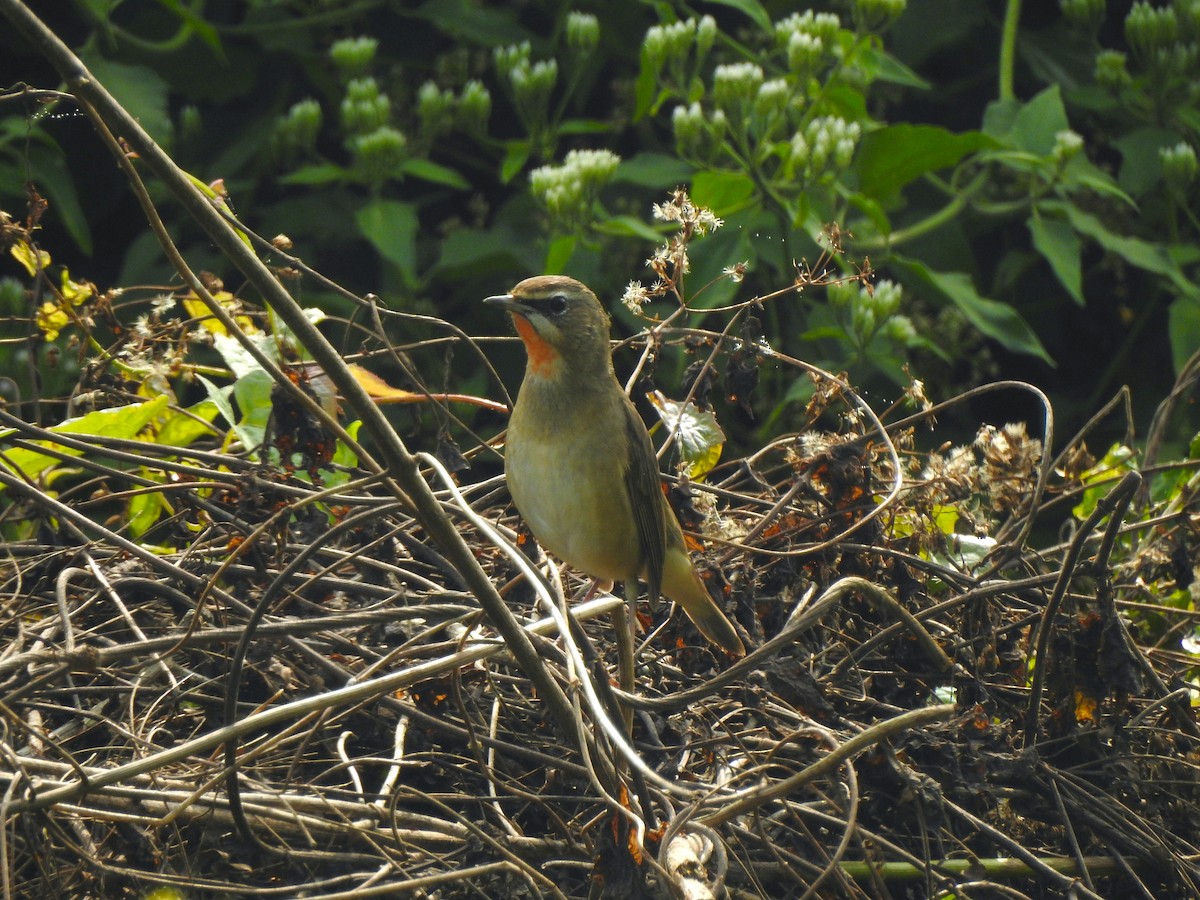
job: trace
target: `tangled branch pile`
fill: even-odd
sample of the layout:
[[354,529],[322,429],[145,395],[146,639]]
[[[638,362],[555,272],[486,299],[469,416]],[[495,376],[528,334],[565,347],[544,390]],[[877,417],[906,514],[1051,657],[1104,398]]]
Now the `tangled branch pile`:
[[[336,435],[277,389],[260,453],[236,451],[238,433],[206,422],[190,442],[161,440],[172,414],[126,438],[95,428],[46,431],[5,412],[4,523],[7,533],[2,631],[5,895],[131,896],[150,885],[176,886],[180,896],[343,896],[420,889],[437,896],[716,895],[929,896],[986,896],[1000,882],[1010,896],[1040,885],[1092,896],[1196,893],[1196,726],[1190,698],[1191,581],[1196,553],[1195,480],[1180,468],[1152,505],[1137,494],[1142,478],[1116,456],[1089,466],[1078,435],[1056,460],[1020,426],[983,429],[974,445],[938,454],[914,447],[939,407],[885,424],[837,378],[816,372],[805,427],[672,492],[685,525],[707,538],[706,580],[755,647],[743,662],[718,659],[683,616],[644,609],[633,748],[620,750],[620,705],[608,683],[613,651],[606,617],[622,601],[603,595],[575,607],[568,632],[536,601],[533,582],[555,602],[561,584],[516,577],[530,565],[504,538],[517,525],[500,485],[486,480],[460,492],[424,457],[438,499],[519,620],[536,632],[537,664],[571,701],[567,722],[535,690],[413,511],[382,487],[383,477],[337,462]],[[115,358],[176,345],[187,322],[160,310],[130,330]],[[98,366],[82,389],[105,404],[121,403],[121,386]],[[131,498],[149,496],[160,511],[131,541]],[[296,384],[313,394],[308,368],[291,369]],[[1061,544],[1043,534],[1074,522]],[[145,404],[116,406],[129,417]]]
[[[673,498],[685,526],[705,539],[705,577],[753,648],[739,663],[715,657],[683,617],[645,609],[635,696],[620,699],[611,687],[610,596],[567,605],[552,568],[544,580],[508,539],[516,523],[500,483],[465,477],[462,492],[431,454],[415,460],[377,407],[378,400],[434,400],[385,332],[392,314],[356,297],[365,322],[344,323],[413,380],[407,394],[353,372],[281,285],[304,267],[230,218],[216,193],[197,190],[65,48],[41,42],[130,180],[186,289],[159,297],[108,294],[46,274],[50,258],[34,241],[38,214],[0,220],[4,245],[27,269],[33,313],[19,335],[73,331],[90,358],[63,409],[41,400],[0,412],[0,523],[5,535],[0,619],[0,890],[6,896],[227,896],[340,898],[422,891],[431,896],[1012,896],[1069,889],[1075,897],[1200,895],[1194,624],[1197,515],[1195,461],[1135,470],[1127,453],[1088,460],[1081,433],[1051,456],[1052,412],[1039,391],[1018,384],[1045,403],[1039,440],[1018,425],[983,429],[971,448],[937,452],[936,415],[953,400],[900,419],[871,410],[845,382],[741,336],[692,331],[688,338],[745,375],[765,361],[807,372],[814,386],[804,422],[751,455],[724,463]],[[273,313],[250,310],[179,257],[132,163],[129,148],[175,195]],[[443,340],[478,349],[449,323],[425,321]],[[329,415],[339,396],[366,436]],[[631,747],[619,727],[626,704],[636,711]],[[681,266],[656,256],[667,283]],[[215,351],[192,360],[196,336]],[[1194,387],[1193,369],[1170,402]],[[464,454],[487,462],[482,443]],[[655,327],[657,342],[681,333]]]

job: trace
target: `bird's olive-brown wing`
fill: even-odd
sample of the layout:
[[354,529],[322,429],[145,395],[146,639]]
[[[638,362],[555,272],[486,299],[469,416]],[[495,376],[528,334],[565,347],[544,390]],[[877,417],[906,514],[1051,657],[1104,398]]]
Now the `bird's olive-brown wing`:
[[660,593],[665,551],[665,514],[660,472],[649,435],[633,404],[627,400],[624,405],[629,449],[629,465],[625,473],[625,483],[630,499],[641,551],[641,559],[651,601],[657,600]]

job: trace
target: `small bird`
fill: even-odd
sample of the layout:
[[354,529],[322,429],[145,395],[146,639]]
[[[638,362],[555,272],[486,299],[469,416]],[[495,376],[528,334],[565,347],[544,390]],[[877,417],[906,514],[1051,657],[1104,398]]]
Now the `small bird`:
[[710,596],[689,558],[681,527],[662,490],[659,469],[647,429],[615,376],[609,345],[609,319],[594,293],[581,282],[565,276],[538,276],[521,281],[509,293],[484,300],[509,312],[527,351],[527,369],[509,422],[505,448],[505,469],[512,500],[541,546],[594,579],[626,582],[628,603],[635,603],[638,576],[646,581],[652,600],[661,593],[680,605],[706,638],[730,653],[741,657],[746,651],[735,629]]

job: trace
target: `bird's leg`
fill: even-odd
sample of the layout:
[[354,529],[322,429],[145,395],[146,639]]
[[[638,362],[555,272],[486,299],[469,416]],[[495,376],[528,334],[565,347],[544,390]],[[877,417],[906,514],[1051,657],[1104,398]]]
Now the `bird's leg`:
[[[612,615],[618,655],[618,685],[622,691],[630,694],[634,692],[636,673],[635,664],[636,612],[639,586],[636,578],[624,582],[625,603]],[[632,736],[633,711],[632,707],[624,706],[622,712],[626,733]]]

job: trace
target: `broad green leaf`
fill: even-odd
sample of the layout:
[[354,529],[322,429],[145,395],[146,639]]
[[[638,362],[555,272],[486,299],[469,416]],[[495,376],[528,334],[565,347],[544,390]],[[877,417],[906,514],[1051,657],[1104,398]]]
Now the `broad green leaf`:
[[[126,509],[126,529],[130,538],[138,541],[164,514],[170,515],[174,512],[161,490],[145,490],[131,497]],[[141,476],[150,480],[161,481],[161,475],[153,470],[143,468],[140,472]]]
[[1182,372],[1187,362],[1200,348],[1200,303],[1190,298],[1178,298],[1170,304],[1168,311],[1169,332],[1175,373]]
[[168,411],[164,421],[157,431],[156,442],[165,446],[186,447],[201,436],[214,434],[215,429],[210,424],[219,412],[217,407],[211,400],[204,400],[191,406],[184,412]]
[[967,274],[959,272],[944,273],[931,270],[922,262],[897,255],[892,258],[895,265],[952,301],[972,325],[985,335],[1013,352],[1030,354],[1053,366],[1054,363],[1029,325],[1011,306],[979,295]]
[[449,35],[455,35],[469,43],[484,47],[491,47],[521,42],[535,37],[517,23],[517,18],[501,6],[477,3],[473,0],[429,0],[416,10],[415,15],[437,25],[440,30]]
[[645,151],[619,163],[614,176],[614,180],[648,188],[671,189],[689,182],[695,170],[693,166],[673,156]]
[[410,158],[403,163],[400,170],[403,174],[417,178],[425,181],[463,190],[469,190],[471,185],[461,174],[454,170],[425,159],[417,158]]
[[755,194],[755,184],[749,176],[740,173],[703,171],[697,173],[692,180],[691,198],[698,205],[712,209],[718,215],[727,215],[729,211],[739,206]]
[[[91,412],[83,416],[67,420],[48,429],[53,432],[83,437],[102,436],[131,440],[138,438],[140,432],[168,407],[168,397],[161,396],[143,403]],[[60,459],[26,448],[6,448],[0,458],[0,467],[10,472],[18,472],[25,478],[34,479],[45,470],[59,463]],[[56,444],[51,441],[37,441],[40,446],[53,446],[55,450],[70,456],[81,456],[85,451]],[[18,433],[13,429],[5,429],[0,434],[0,442]]]
[[930,82],[923,78],[898,59],[887,52],[871,47],[867,47],[860,51],[860,57],[864,52],[872,54],[874,65],[874,75],[877,80],[903,87],[912,88],[918,90],[930,90],[932,86]]
[[529,158],[531,151],[531,145],[529,141],[515,140],[507,143],[505,157],[502,163],[500,176],[502,183],[507,184],[522,170]]
[[1083,188],[1104,196],[1116,199],[1133,209],[1137,209],[1137,202],[1107,174],[1087,160],[1083,154],[1079,154],[1070,160],[1064,168],[1061,175],[1063,184],[1071,191]]
[[234,430],[238,438],[247,450],[257,446],[252,440],[250,434],[244,434],[239,431],[238,419],[230,399],[233,389],[232,385],[219,387],[203,375],[196,375],[197,378],[206,390],[210,402],[214,404],[222,416]]
[[[847,193],[846,198],[850,204],[861,212],[871,223],[879,235],[886,236],[890,234],[892,230],[891,222],[883,207],[875,198],[859,192]],[[859,237],[866,236],[860,233]]]
[[997,147],[996,140],[981,132],[973,131],[957,134],[937,126],[898,124],[868,133],[863,139],[856,157],[861,189],[867,196],[883,199],[894,195],[903,187],[922,175],[956,165],[963,158],[978,150]]
[[[262,371],[262,367],[237,338],[226,334],[214,334],[212,338],[214,347],[237,379],[251,373]],[[278,361],[279,357],[277,342],[273,336],[261,333],[248,335],[249,339],[269,358]]]
[[164,79],[149,67],[122,63],[105,58],[95,51],[93,45],[79,51],[87,67],[95,77],[139,123],[154,141],[165,147],[171,145],[172,125],[168,110],[168,86]]
[[[336,448],[331,463],[333,468],[325,470],[322,480],[325,487],[332,487],[340,485],[350,480],[353,475],[352,469],[358,464],[357,456],[340,438],[336,443]],[[361,420],[355,420],[346,424],[346,430],[356,441],[361,425]],[[302,478],[304,473],[298,473]]]
[[1077,231],[1095,240],[1104,249],[1121,257],[1133,266],[1168,277],[1180,293],[1189,298],[1200,300],[1200,289],[1189,280],[1165,246],[1113,233],[1096,217],[1081,210],[1072,204],[1046,202],[1045,208],[1062,210],[1070,223]]
[[0,177],[6,178],[8,184],[15,187],[31,179],[50,201],[50,214],[61,220],[71,237],[81,249],[90,256],[93,250],[93,242],[88,222],[79,200],[73,176],[60,149],[48,142],[32,141],[28,144],[27,163],[28,169],[9,175],[5,173],[6,167],[0,167]]
[[594,225],[594,230],[603,234],[626,237],[634,237],[639,239],[657,243],[663,240],[664,235],[642,220],[632,216],[621,215],[611,217]]
[[1058,133],[1069,128],[1069,123],[1058,86],[1054,85],[1044,90],[1026,103],[1022,104],[1016,101],[995,101],[989,105],[984,118],[984,133],[1018,149],[1044,157],[1050,154],[1055,144]]
[[580,119],[569,119],[561,122],[556,128],[557,133],[561,135],[573,135],[607,133],[613,131],[613,126],[604,120]]
[[237,432],[247,449],[259,447],[263,442],[267,425],[273,408],[271,396],[275,381],[264,371],[256,371],[239,378],[234,385],[233,394],[238,404],[240,415]]
[[1154,126],[1146,126],[1127,132],[1112,142],[1121,154],[1122,160],[1118,176],[1120,185],[1133,196],[1141,196],[1155,186],[1162,177],[1162,169],[1159,149],[1176,145],[1181,139],[1177,132]]
[[1103,458],[1080,475],[1080,480],[1086,486],[1079,503],[1072,509],[1072,514],[1078,519],[1083,520],[1093,512],[1097,504],[1118,482],[1124,474],[1137,468],[1134,450],[1121,444],[1113,444]]
[[634,122],[639,121],[647,115],[656,114],[661,105],[671,96],[666,90],[659,88],[657,76],[647,64],[645,54],[643,53],[638,77],[635,87],[635,105]]
[[306,166],[282,176],[278,179],[282,184],[296,185],[317,186],[344,182],[349,180],[349,172],[346,168],[330,163]]
[[573,235],[565,235],[552,240],[548,248],[544,268],[545,274],[562,274],[576,248],[577,240]]
[[1081,256],[1082,242],[1077,232],[1065,221],[1040,215],[1036,209],[1027,224],[1032,236],[1034,246],[1050,265],[1057,278],[1077,304],[1083,305]]
[[419,225],[415,205],[393,200],[378,198],[368,202],[356,214],[356,220],[359,230],[384,258],[396,266],[407,284],[414,285],[417,280],[417,260],[416,241]]
[[219,35],[215,28],[186,5],[179,0],[156,0],[159,4],[177,16],[186,26],[219,55],[224,58]]

